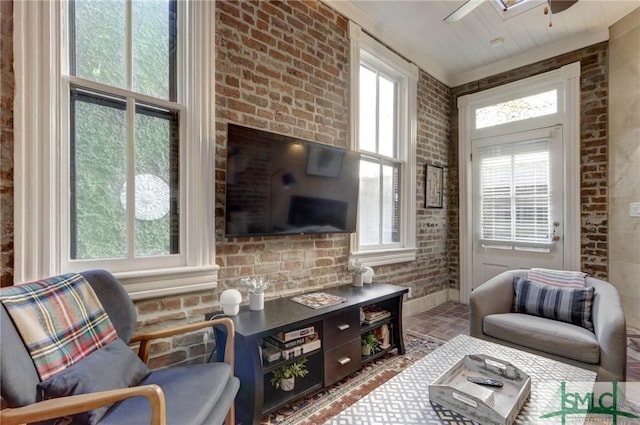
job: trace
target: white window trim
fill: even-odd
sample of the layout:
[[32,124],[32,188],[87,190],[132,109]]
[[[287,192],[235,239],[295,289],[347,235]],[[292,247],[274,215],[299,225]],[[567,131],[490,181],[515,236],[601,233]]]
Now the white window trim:
[[405,122],[399,123],[400,131],[400,138],[407,138],[407,143],[400,143],[400,157],[404,158],[406,164],[401,170],[401,235],[402,247],[379,250],[360,250],[357,233],[352,234],[350,240],[351,251],[350,255],[365,265],[374,266],[412,261],[416,260],[416,161],[417,117],[417,83],[419,75],[417,66],[408,62],[363,32],[361,28],[353,22],[349,21],[351,81],[350,86],[350,147],[357,150],[357,146],[359,127],[359,74],[361,49],[393,66],[394,73],[402,72],[407,81],[408,89],[403,104],[398,106],[405,109]]
[[[564,240],[564,265],[567,270],[580,270],[580,82],[580,62],[575,62],[553,71],[498,87],[458,98],[459,152],[459,182],[460,204],[459,214],[460,274],[460,302],[468,303],[472,285],[472,239],[473,219],[471,215],[472,207],[472,166],[471,162],[472,140],[520,130],[545,127],[562,124],[564,136],[563,152],[565,160],[565,203],[563,220],[565,228],[565,235],[574,235]],[[475,130],[475,109],[495,103],[506,101],[526,95],[544,91],[550,87],[559,89],[559,99],[558,110],[556,114]]]
[[[16,80],[14,110],[14,164],[15,284],[67,272],[63,267],[62,246],[64,227],[62,221],[63,205],[67,191],[62,186],[66,172],[61,166],[61,142],[68,114],[61,110],[63,45],[66,41],[62,29],[67,2],[27,2],[14,2],[14,67]],[[185,139],[189,143],[181,143],[181,177],[185,183],[181,189],[185,207],[183,232],[185,239],[185,264],[179,267],[114,273],[124,284],[131,297],[138,299],[214,289],[217,285],[217,271],[213,225],[213,187],[214,129],[215,67],[214,44],[215,2],[178,2],[189,13],[180,34],[183,48],[192,46],[183,59],[191,63],[190,75],[185,76],[183,90],[190,94],[186,106],[189,111]]]

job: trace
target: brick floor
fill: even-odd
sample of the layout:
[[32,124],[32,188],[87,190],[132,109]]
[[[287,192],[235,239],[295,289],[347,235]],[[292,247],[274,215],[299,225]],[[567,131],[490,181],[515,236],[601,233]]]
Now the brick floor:
[[[443,340],[447,341],[459,334],[469,334],[469,314],[467,305],[450,301],[431,309],[411,316],[405,317],[403,321],[404,330],[411,330]],[[636,382],[640,381],[640,353],[637,359],[629,355],[627,363],[627,381],[632,381]],[[638,338],[640,343],[640,334]]]

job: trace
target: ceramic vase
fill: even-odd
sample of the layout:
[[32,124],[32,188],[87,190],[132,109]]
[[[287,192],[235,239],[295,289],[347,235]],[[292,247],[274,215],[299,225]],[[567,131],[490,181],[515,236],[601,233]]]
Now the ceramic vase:
[[264,306],[264,293],[262,292],[260,293],[249,293],[249,306],[250,310],[263,310]]
[[284,391],[291,391],[294,389],[295,383],[295,377],[290,377],[292,378],[282,378],[280,382],[280,388]]
[[352,282],[352,286],[357,287],[362,287],[363,285],[363,274],[361,273],[353,273],[352,276],[353,280]]

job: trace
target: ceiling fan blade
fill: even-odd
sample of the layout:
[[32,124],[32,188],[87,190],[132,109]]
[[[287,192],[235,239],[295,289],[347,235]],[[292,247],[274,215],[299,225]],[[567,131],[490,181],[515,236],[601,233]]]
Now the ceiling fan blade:
[[447,23],[454,22],[459,20],[465,16],[481,4],[485,0],[467,0],[467,1],[446,17],[442,20]]
[[559,13],[567,9],[576,3],[577,3],[578,0],[550,0],[549,2],[550,8],[552,13],[555,14]]

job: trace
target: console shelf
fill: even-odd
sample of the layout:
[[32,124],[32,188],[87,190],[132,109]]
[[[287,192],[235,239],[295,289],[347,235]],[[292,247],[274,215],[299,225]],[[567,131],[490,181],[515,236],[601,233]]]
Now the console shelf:
[[[289,297],[266,301],[263,310],[253,311],[243,307],[237,316],[231,317],[235,325],[235,374],[241,381],[240,389],[236,399],[236,419],[238,423],[259,425],[263,416],[304,396],[336,382],[361,368],[363,364],[369,362],[395,348],[401,355],[405,352],[402,334],[402,296],[408,292],[407,288],[380,283],[360,287],[344,286],[325,289],[321,291],[344,297],[348,300],[341,304],[315,309],[293,302]],[[312,325],[322,341],[319,349],[288,360],[282,360],[269,363],[261,359],[260,350],[264,338],[285,331],[300,329]],[[296,378],[296,387],[288,392],[273,388],[270,382],[273,371],[284,365],[305,357],[308,359],[307,366],[309,374],[301,379]],[[390,347],[370,356],[361,356],[361,336],[386,324],[390,327]],[[360,325],[360,308],[373,304],[392,312],[390,317],[370,325]],[[223,348],[225,339],[224,328],[215,327],[217,347]],[[220,357],[223,350],[217,350]]]

